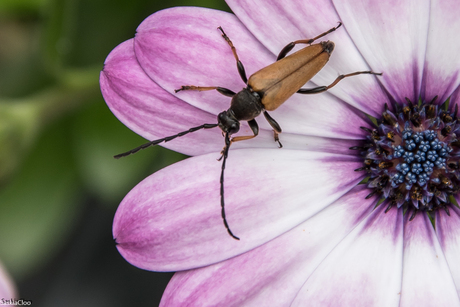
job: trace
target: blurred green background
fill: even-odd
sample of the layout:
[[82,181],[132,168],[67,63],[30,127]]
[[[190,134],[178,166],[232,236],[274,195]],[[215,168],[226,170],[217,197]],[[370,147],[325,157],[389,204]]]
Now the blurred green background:
[[158,10],[174,6],[201,6],[230,11],[223,0],[156,1],[142,0],[0,0],[0,259],[12,276],[17,286],[20,298],[32,300],[32,306],[157,306],[171,273],[156,273],[143,271],[132,266],[121,257],[115,247],[111,234],[112,220],[116,209],[123,196],[141,180],[153,172],[185,157],[160,147],[153,148],[117,161],[111,157],[141,144],[146,141],[129,130],[111,114],[100,94],[98,79],[106,56],[118,44],[134,36],[136,28],[143,19]]

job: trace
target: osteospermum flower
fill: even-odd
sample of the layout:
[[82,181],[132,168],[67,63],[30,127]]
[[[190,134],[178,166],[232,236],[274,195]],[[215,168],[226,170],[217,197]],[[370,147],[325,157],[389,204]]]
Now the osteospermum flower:
[[[289,42],[314,37],[342,21],[343,27],[323,39],[335,41],[336,47],[328,64],[305,88],[329,84],[340,74],[364,69],[385,73],[380,77],[365,75],[348,78],[326,93],[315,95],[296,94],[271,114],[283,129],[280,139],[284,147],[277,148],[271,128],[263,119],[258,120],[261,130],[257,138],[232,144],[225,172],[225,196],[227,219],[232,230],[241,240],[232,239],[222,224],[220,212],[220,163],[216,161],[224,144],[219,128],[199,130],[168,142],[163,146],[194,157],[167,167],[142,181],[122,201],[114,218],[113,233],[119,251],[127,261],[143,269],[158,271],[177,271],[164,293],[161,306],[291,306],[460,306],[460,211],[454,202],[459,199],[460,149],[457,103],[460,80],[459,40],[455,39],[460,30],[459,1],[292,1],[246,1],[228,0],[235,15],[201,8],[174,8],[153,14],[140,25],[135,38],[119,45],[108,57],[101,75],[102,93],[112,112],[132,130],[150,140],[162,138],[207,123],[217,123],[216,115],[229,107],[230,99],[214,91],[199,92],[193,91],[173,92],[183,85],[220,86],[238,91],[244,86],[238,74],[232,52],[216,27],[221,26],[232,40],[248,75],[274,62],[279,51]],[[244,124],[238,135],[252,135],[250,129]]]

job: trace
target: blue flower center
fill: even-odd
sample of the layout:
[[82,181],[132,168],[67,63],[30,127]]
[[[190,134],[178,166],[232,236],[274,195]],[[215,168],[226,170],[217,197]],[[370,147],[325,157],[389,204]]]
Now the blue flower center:
[[372,191],[367,197],[377,194],[382,195],[382,202],[388,205],[387,211],[392,207],[408,209],[413,210],[411,220],[418,211],[431,211],[442,208],[449,214],[449,206],[453,205],[453,196],[460,192],[460,141],[457,137],[460,127],[457,115],[458,111],[456,105],[454,110],[449,111],[433,104],[434,100],[430,103],[417,106],[410,102],[402,106],[395,104],[395,112],[390,111],[387,106],[376,128],[372,129],[365,127],[360,127],[369,134],[363,145],[350,148],[359,151],[364,158],[364,166],[356,170],[368,172],[367,185]]
[[445,142],[440,141],[435,130],[425,130],[421,132],[415,132],[411,127],[407,127],[402,133],[402,140],[401,144],[393,147],[393,158],[397,158],[399,163],[394,166],[398,172],[391,178],[391,183],[393,188],[397,188],[400,184],[405,183],[405,188],[409,191],[416,182],[420,186],[424,186],[430,181],[436,184],[440,184],[440,179],[436,177],[430,177],[433,173],[434,169],[445,169],[447,158],[449,158],[449,153],[454,150]]

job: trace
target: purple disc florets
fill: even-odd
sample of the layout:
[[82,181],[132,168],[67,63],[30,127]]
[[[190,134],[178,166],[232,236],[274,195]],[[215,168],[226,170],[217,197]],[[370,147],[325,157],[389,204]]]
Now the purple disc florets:
[[361,128],[369,133],[365,145],[350,148],[360,150],[364,158],[364,166],[355,171],[367,171],[369,175],[367,183],[368,187],[373,190],[368,197],[377,194],[381,194],[388,205],[387,211],[392,207],[408,209],[413,209],[412,219],[417,211],[431,211],[442,208],[449,214],[448,206],[452,205],[450,196],[457,194],[460,190],[460,141],[457,137],[460,127],[457,116],[457,105],[453,112],[448,112],[431,103],[417,106],[408,101],[401,109],[397,108],[395,114],[386,108],[377,129]]

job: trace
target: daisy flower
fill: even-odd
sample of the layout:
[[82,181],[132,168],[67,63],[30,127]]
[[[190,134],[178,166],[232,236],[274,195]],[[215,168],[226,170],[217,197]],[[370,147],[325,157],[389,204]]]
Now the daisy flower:
[[[220,128],[198,130],[163,144],[167,148],[192,156],[151,175],[136,186],[122,201],[114,218],[113,233],[119,252],[130,263],[142,269],[157,271],[177,271],[163,294],[162,306],[460,306],[460,211],[457,205],[460,187],[460,145],[457,107],[460,65],[456,37],[460,29],[460,2],[435,0],[377,1],[368,0],[306,1],[255,1],[227,0],[234,14],[201,8],[182,7],[156,12],[141,23],[134,38],[119,45],[107,57],[100,79],[102,93],[110,109],[126,126],[149,140],[159,139],[208,123],[217,124],[217,114],[229,108],[230,99],[214,91],[173,91],[184,85],[221,86],[237,92],[246,86],[239,77],[232,51],[216,27],[221,26],[233,42],[248,76],[274,62],[281,49],[291,41],[312,38],[342,22],[343,27],[323,38],[335,42],[335,48],[328,63],[304,88],[328,85],[340,74],[366,70],[383,72],[383,76],[362,75],[345,79],[327,92],[316,95],[295,94],[271,114],[283,129],[280,139],[284,148],[278,149],[270,125],[257,117],[261,130],[255,139],[232,143],[225,170],[225,199],[227,219],[231,229],[241,240],[232,239],[223,225],[220,210],[220,183],[221,163],[217,162],[224,143]],[[238,135],[252,135],[251,129],[243,122]]]

